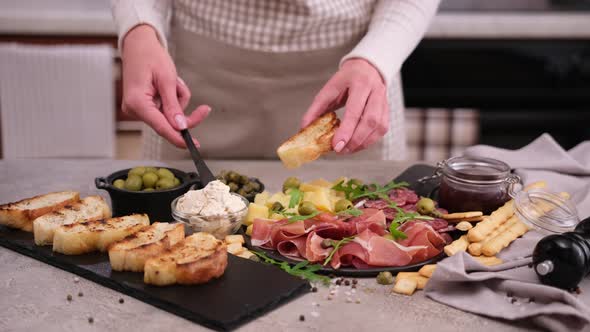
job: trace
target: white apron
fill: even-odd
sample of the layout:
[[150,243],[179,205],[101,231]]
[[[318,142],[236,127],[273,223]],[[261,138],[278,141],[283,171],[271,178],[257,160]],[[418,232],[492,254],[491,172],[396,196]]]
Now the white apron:
[[[191,131],[192,135],[200,141],[202,154],[209,159],[277,159],[276,150],[281,143],[299,130],[300,121],[316,94],[337,70],[339,60],[357,44],[359,40],[353,40],[349,44],[334,48],[311,51],[279,53],[254,51],[235,47],[179,28],[172,28],[170,43],[178,74],[187,84],[193,94],[187,112],[202,104],[209,104],[212,110],[208,117],[198,126]],[[405,139],[403,119],[403,105],[399,75],[389,88],[389,97],[391,114],[389,134],[366,150],[350,155],[333,155],[328,158],[388,160],[405,158]],[[187,150],[178,149],[156,134],[151,128],[144,126],[143,157],[149,159],[178,159],[191,158]],[[338,112],[342,118],[342,110]]]

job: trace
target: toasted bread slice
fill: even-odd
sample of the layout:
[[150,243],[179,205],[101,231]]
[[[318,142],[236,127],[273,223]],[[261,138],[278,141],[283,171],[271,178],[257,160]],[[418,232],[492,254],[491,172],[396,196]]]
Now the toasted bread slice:
[[79,193],[74,191],[63,191],[61,192],[55,192],[24,199],[17,202],[0,205],[0,224],[30,232],[33,232],[33,222],[36,218],[61,208],[69,204],[79,201]]
[[38,218],[33,221],[34,238],[37,245],[48,245],[52,244],[55,230],[60,226],[74,223],[82,221],[87,221],[103,219],[111,217],[111,212],[109,206],[101,196],[88,196],[78,202],[67,205],[61,208]]
[[99,250],[104,252],[110,244],[120,240],[138,231],[144,227],[149,225],[149,217],[145,214],[135,214],[128,216],[80,222],[66,225],[60,226],[55,230],[53,241],[53,251],[62,253],[68,255],[77,255]]
[[321,155],[333,150],[332,147],[332,139],[336,130],[339,126],[340,122],[334,112],[329,112],[315,120],[307,127],[301,130],[282,144],[277,150],[277,154],[285,166],[290,169],[297,168],[306,163],[318,159]]
[[184,239],[184,225],[180,223],[175,224],[154,222],[151,226],[142,228],[140,231],[128,236],[122,240],[111,244],[108,249],[110,262],[112,270],[119,271],[126,271],[143,272],[145,263],[149,258],[159,255],[177,243]]
[[214,278],[220,277],[224,272],[227,266],[227,253],[226,246],[222,241],[218,240],[211,234],[201,232],[193,234],[174,246],[163,254],[147,260],[144,269],[144,283],[160,286],[175,284],[196,284],[205,283]]

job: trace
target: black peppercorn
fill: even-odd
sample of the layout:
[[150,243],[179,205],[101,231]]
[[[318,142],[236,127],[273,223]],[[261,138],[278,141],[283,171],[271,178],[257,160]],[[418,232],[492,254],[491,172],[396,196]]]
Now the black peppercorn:
[[344,284],[346,285],[344,286],[349,286],[351,284],[349,280],[345,280]]
[[317,292],[318,291],[317,286],[316,288],[315,286],[311,288],[311,292]]
[[81,292],[79,292],[78,295],[79,297],[83,297],[83,293]]
[[353,279],[352,281],[353,285],[355,285],[359,282],[358,281],[357,279]]
[[119,303],[123,304],[124,303],[124,299],[122,298],[120,298],[119,301]]
[[304,315],[300,315],[299,318],[300,321],[305,321],[305,316]]
[[88,320],[88,321],[91,325],[94,321],[93,317],[89,317]]
[[72,297],[69,293],[67,296],[67,301],[72,301]]

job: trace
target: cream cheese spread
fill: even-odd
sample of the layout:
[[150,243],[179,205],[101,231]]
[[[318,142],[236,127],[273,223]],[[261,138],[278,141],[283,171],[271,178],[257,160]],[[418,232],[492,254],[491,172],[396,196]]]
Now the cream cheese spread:
[[230,193],[230,187],[217,180],[211,182],[204,188],[200,190],[191,190],[179,198],[176,207],[178,211],[188,214],[194,214],[204,216],[218,216],[238,212],[246,208],[244,201],[239,197]]

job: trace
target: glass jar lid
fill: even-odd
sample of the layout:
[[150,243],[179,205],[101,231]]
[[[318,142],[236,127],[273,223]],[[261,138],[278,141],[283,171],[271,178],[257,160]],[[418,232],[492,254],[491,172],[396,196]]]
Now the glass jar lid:
[[526,191],[520,191],[516,196],[514,202],[515,211],[521,221],[543,233],[547,234],[568,232],[574,230],[579,221],[578,214],[576,208],[569,199],[562,194],[553,193],[546,190],[537,189]]
[[510,172],[511,170],[508,164],[498,160],[490,158],[461,156],[451,158],[445,161],[442,168],[442,171],[444,175],[458,181],[474,184],[492,184],[505,182],[511,176]]

